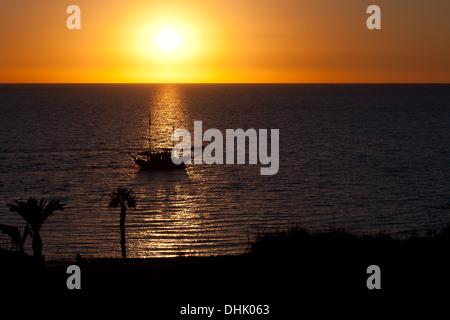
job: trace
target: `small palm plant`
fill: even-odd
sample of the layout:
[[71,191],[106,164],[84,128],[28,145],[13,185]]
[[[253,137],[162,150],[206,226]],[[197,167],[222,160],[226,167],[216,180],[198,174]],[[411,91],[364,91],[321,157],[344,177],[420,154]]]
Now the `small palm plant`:
[[19,252],[23,254],[24,252],[24,245],[26,238],[27,235],[30,235],[32,238],[32,233],[29,224],[26,225],[22,235],[18,227],[5,225],[0,224],[0,229],[1,233],[5,234],[10,236],[12,243],[18,248]]
[[119,188],[111,194],[111,199],[109,205],[110,208],[116,208],[120,206],[121,211],[120,212],[120,224],[121,240],[120,242],[121,246],[122,256],[125,260],[126,256],[126,245],[125,230],[125,226],[126,214],[127,208],[136,208],[136,200],[132,190],[128,190],[125,188]]
[[21,201],[15,200],[15,204],[8,204],[10,211],[18,213],[23,218],[27,224],[25,229],[27,232],[31,228],[32,240],[32,247],[35,257],[41,257],[43,245],[40,235],[40,230],[46,219],[56,211],[63,211],[66,204],[58,202],[60,200],[51,200],[48,204],[44,197],[38,201],[36,198],[30,198],[26,201]]

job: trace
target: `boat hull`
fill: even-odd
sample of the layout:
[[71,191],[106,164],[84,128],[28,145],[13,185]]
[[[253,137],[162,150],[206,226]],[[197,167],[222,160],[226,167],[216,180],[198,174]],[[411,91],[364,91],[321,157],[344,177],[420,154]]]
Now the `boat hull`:
[[141,159],[135,159],[135,163],[139,166],[141,170],[164,170],[185,169],[185,166],[186,167],[184,163],[179,164],[175,164],[171,161],[166,161],[162,162],[156,161],[149,161]]

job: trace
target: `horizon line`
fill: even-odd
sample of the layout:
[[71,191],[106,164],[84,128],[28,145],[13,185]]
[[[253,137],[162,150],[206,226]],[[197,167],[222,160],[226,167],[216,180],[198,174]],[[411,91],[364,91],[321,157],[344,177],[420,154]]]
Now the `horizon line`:
[[121,85],[130,84],[158,84],[156,85],[171,84],[177,85],[184,84],[202,84],[206,85],[211,84],[240,84],[238,85],[247,84],[256,84],[263,85],[261,84],[273,85],[277,84],[284,85],[292,85],[296,84],[311,85],[337,85],[341,84],[358,85],[384,85],[388,84],[395,85],[435,85],[439,84],[444,85],[449,85],[450,82],[0,82],[0,85],[17,85],[24,84],[22,85],[33,84],[50,84],[54,85],[58,84],[63,85],[90,84],[99,84],[103,85],[108,84],[112,85],[116,84]]

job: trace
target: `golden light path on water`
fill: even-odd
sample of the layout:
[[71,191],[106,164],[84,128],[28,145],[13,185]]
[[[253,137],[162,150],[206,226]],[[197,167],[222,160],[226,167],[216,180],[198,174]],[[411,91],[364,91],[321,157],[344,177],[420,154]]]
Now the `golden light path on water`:
[[[132,256],[145,257],[155,257],[164,251],[164,256],[175,256],[195,253],[199,253],[196,244],[214,241],[217,236],[203,232],[205,214],[198,210],[201,204],[196,194],[189,194],[184,187],[187,184],[193,184],[201,179],[203,185],[205,177],[199,168],[188,168],[184,170],[179,170],[167,172],[133,172],[136,179],[141,181],[142,188],[135,190],[142,203],[148,202],[148,198],[153,198],[150,202],[158,204],[141,208],[139,217],[133,217],[133,210],[129,212],[129,223],[132,227],[127,233],[128,249]],[[151,99],[148,112],[149,118],[142,119],[144,126],[148,128],[142,135],[150,138],[152,148],[163,148],[173,146],[170,138],[173,129],[183,128],[188,129],[193,125],[189,123],[189,114],[180,87],[173,85],[163,85],[158,88],[157,94]],[[143,148],[148,148],[149,140],[144,143]],[[137,223],[141,227],[134,227]],[[203,192],[197,188],[197,192]]]
[[[153,98],[149,107],[149,112],[151,124],[151,131],[150,135],[152,140],[152,147],[170,147],[172,144],[170,138],[173,128],[188,128],[190,124],[189,123],[186,104],[180,91],[182,89],[178,86],[172,85],[163,85],[158,88],[157,95]],[[148,118],[143,120],[147,122]]]

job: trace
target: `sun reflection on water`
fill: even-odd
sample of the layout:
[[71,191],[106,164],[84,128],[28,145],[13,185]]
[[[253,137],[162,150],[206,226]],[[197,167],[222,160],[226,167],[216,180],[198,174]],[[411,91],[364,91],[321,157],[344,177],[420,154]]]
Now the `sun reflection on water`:
[[[211,220],[200,208],[204,203],[202,195],[204,191],[202,186],[196,183],[201,180],[202,170],[197,171],[195,167],[184,170],[144,172],[134,172],[135,192],[139,197],[138,210],[129,212],[127,222],[130,227],[127,232],[129,255],[137,257],[178,256],[179,255],[202,254],[202,248],[206,248],[208,244],[217,240],[217,235],[207,231],[211,229],[204,226]],[[156,94],[151,98],[149,107],[150,127],[150,137],[153,148],[159,148],[170,147],[172,143],[170,137],[172,133],[172,128],[189,128],[190,117],[184,96],[179,86],[169,84],[159,86]],[[143,119],[146,123],[149,119]]]
[[[167,84],[159,86],[156,95],[151,99],[149,109],[149,115],[151,124],[150,129],[150,135],[153,147],[169,147],[173,144],[170,139],[173,128],[186,128],[189,126],[188,113],[186,102],[179,86],[171,84]],[[148,121],[148,119],[144,119],[144,121]]]

